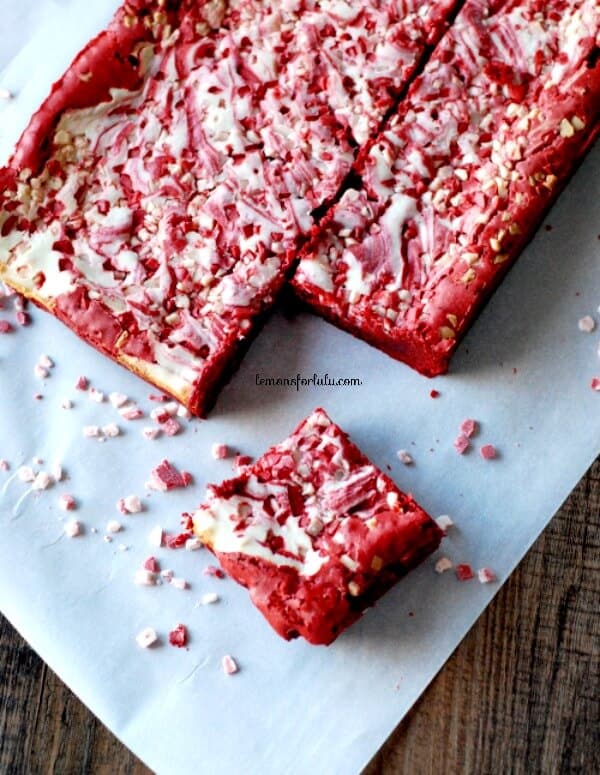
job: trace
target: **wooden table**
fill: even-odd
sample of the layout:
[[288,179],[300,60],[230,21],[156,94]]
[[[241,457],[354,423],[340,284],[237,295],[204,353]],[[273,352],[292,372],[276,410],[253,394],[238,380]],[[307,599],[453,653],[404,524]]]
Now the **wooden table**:
[[[600,773],[600,750],[596,738],[599,720],[600,560],[600,460],[596,462],[427,691],[370,764],[363,775],[467,773],[471,774]],[[93,717],[4,620],[0,618],[0,773],[8,775],[74,774],[141,775],[150,772]]]

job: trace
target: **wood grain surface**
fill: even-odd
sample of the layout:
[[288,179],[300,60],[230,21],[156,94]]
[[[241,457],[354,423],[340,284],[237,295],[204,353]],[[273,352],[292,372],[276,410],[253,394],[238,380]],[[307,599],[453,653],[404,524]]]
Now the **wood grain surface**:
[[[597,461],[415,707],[368,766],[362,775],[417,775],[465,773],[475,775],[600,773],[599,721],[600,621],[600,461]],[[150,772],[110,734],[28,647],[5,620],[0,618],[0,775],[41,775],[45,773],[107,775],[145,775]]]

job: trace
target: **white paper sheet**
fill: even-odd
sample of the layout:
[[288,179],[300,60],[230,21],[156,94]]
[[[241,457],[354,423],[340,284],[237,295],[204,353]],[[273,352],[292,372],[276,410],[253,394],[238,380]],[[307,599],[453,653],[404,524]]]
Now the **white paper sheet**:
[[[124,423],[108,404],[96,405],[72,387],[81,373],[101,390],[119,390],[135,398],[149,411],[148,386],[97,354],[50,316],[35,311],[33,326],[0,338],[0,457],[11,461],[12,471],[0,475],[0,608],[50,665],[82,699],[138,756],[159,773],[353,773],[367,762],[437,672],[500,586],[458,581],[453,574],[435,575],[432,562],[444,553],[456,562],[491,566],[503,582],[598,453],[600,446],[600,395],[590,389],[591,378],[599,374],[598,334],[581,334],[576,323],[585,313],[599,316],[600,148],[595,148],[549,217],[552,231],[541,230],[461,346],[450,375],[431,382],[318,319],[305,314],[290,322],[277,313],[256,341],[208,421],[188,423],[182,436],[149,443],[139,435],[146,420]],[[316,405],[322,405],[380,467],[388,464],[396,481],[434,515],[449,513],[457,524],[439,551],[328,649],[279,640],[234,582],[203,577],[202,569],[211,562],[207,552],[156,550],[146,540],[154,524],[176,532],[180,513],[200,503],[205,483],[230,476],[231,463],[211,460],[210,444],[220,440],[254,456],[285,436]],[[0,1],[0,83],[20,96],[0,109],[2,158],[54,80],[89,37],[105,23],[116,0]],[[29,494],[17,505],[27,486],[14,479],[15,469],[35,456],[64,462],[70,480],[38,495]],[[195,486],[183,491],[144,495],[144,481],[163,456],[194,474]],[[325,374],[361,378],[364,385],[352,388],[267,388],[256,386],[256,377]],[[131,581],[135,570],[150,553],[191,583],[191,589],[138,588]],[[470,416],[482,423],[476,445],[493,442],[501,455],[486,463],[475,450],[460,458],[451,446],[461,421]],[[76,517],[86,526],[84,537],[63,538],[58,496],[67,491],[78,499]],[[82,437],[82,426],[116,420],[127,433],[103,444]],[[114,509],[117,498],[131,493],[145,496],[146,512],[124,518]],[[154,626],[162,636],[163,646],[144,652],[135,645],[135,634],[145,626]],[[188,651],[165,645],[168,630],[182,621],[192,634]],[[32,373],[41,353],[48,353],[57,361],[51,377],[43,384]],[[110,545],[102,541],[107,521],[120,518],[126,529]],[[230,653],[239,661],[241,672],[229,678],[221,672],[220,659]],[[222,595],[219,604],[195,608],[196,601],[209,590]],[[405,468],[394,455],[401,447],[410,450],[416,464]],[[71,412],[59,408],[67,396],[76,402]],[[9,303],[0,319],[14,319]],[[433,387],[442,393],[435,401],[428,395]]]

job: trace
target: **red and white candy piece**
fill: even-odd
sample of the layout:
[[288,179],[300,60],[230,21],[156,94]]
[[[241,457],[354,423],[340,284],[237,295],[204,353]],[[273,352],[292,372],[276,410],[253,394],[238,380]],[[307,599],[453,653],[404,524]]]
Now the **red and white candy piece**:
[[62,510],[66,511],[70,511],[75,509],[76,505],[75,499],[72,495],[68,494],[62,494],[59,498],[59,506]]
[[496,581],[496,575],[491,569],[487,567],[482,567],[484,568],[479,569],[477,573],[479,582],[482,583],[490,583]]
[[72,520],[64,524],[64,532],[68,537],[73,538],[82,535],[82,524],[76,520]]
[[223,672],[227,675],[232,675],[239,672],[239,667],[237,663],[231,655],[225,655],[222,659],[222,666]]
[[487,460],[491,460],[497,457],[497,453],[496,448],[491,444],[485,444],[480,449],[480,454],[483,459]]
[[136,637],[136,641],[138,645],[142,648],[148,648],[155,644],[158,640],[158,636],[156,632],[153,628],[149,627],[142,630]]
[[135,495],[129,495],[117,501],[117,509],[124,514],[133,514],[141,512],[143,509],[143,505],[139,497]]
[[180,624],[169,632],[169,643],[173,646],[178,648],[182,648],[186,646],[188,641],[188,636],[187,629],[184,624]]

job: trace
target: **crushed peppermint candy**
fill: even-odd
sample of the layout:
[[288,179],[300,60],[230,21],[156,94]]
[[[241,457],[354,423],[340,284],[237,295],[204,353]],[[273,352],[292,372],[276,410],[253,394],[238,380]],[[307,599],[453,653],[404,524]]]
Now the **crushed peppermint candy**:
[[151,471],[151,479],[149,483],[152,488],[158,490],[165,492],[174,489],[187,487],[192,481],[192,477],[190,473],[186,471],[179,472],[167,459],[163,459],[159,465]]
[[200,601],[201,605],[211,605],[217,603],[220,599],[218,594],[213,592],[209,592],[202,595],[201,599]]
[[150,413],[150,417],[156,422],[160,424],[164,423],[170,418],[170,414],[164,407],[160,406],[153,409]]
[[108,438],[114,438],[120,435],[121,431],[118,425],[114,423],[110,423],[103,426],[101,430],[104,435]]
[[164,539],[164,534],[162,528],[159,526],[157,526],[151,530],[149,536],[149,540],[150,544],[157,547],[162,547]]
[[64,476],[64,471],[61,464],[55,461],[50,467],[50,472],[55,482],[59,482],[63,480]]
[[10,465],[8,461],[4,459],[0,459],[0,470],[1,470],[5,472],[9,471],[10,467]]
[[30,325],[31,319],[28,313],[23,311],[18,311],[15,316],[16,321],[18,325],[24,327]]
[[84,391],[88,390],[89,384],[89,380],[84,376],[79,376],[75,384],[75,389],[80,391]]
[[454,526],[454,522],[449,515],[441,515],[434,520],[444,535],[447,535],[448,529]]
[[102,437],[102,431],[100,427],[96,425],[88,425],[83,427],[83,436],[86,438],[98,438]]
[[581,332],[587,333],[591,333],[595,330],[596,324],[594,319],[591,315],[587,315],[578,320],[578,327]]
[[160,568],[159,564],[157,560],[154,556],[150,556],[144,561],[143,566],[144,569],[151,572],[156,574],[160,573]]
[[40,366],[46,369],[52,369],[55,365],[52,359],[46,354],[42,354],[39,359],[38,362]]
[[229,655],[225,655],[222,659],[222,666],[223,672],[227,675],[232,675],[239,672],[239,667],[234,658]]
[[59,506],[62,510],[66,511],[70,511],[76,509],[76,502],[73,496],[66,494],[62,494],[59,498]]
[[156,574],[144,568],[137,570],[134,577],[134,584],[140,586],[155,586],[156,584],[157,578]]
[[483,459],[487,460],[491,460],[497,457],[497,453],[496,448],[491,444],[485,444],[480,449],[480,454]]
[[111,392],[108,397],[110,403],[114,408],[118,409],[124,406],[129,401],[128,396],[122,393],[116,392]]
[[169,417],[162,425],[162,429],[166,436],[174,436],[180,433],[182,426],[179,421],[172,417]]
[[407,450],[402,449],[397,452],[397,456],[400,461],[406,466],[410,465],[414,462],[412,457]]
[[210,565],[203,569],[203,575],[217,578],[221,579],[225,579],[225,574],[220,568]]
[[8,334],[13,332],[14,330],[13,326],[7,321],[1,319],[0,324],[0,334]]
[[198,537],[194,537],[186,540],[185,547],[186,551],[196,551],[202,549],[204,545]]
[[135,514],[141,512],[143,509],[143,505],[140,498],[135,495],[130,495],[120,499],[117,503],[117,509],[124,514]]
[[477,573],[479,582],[482,583],[490,583],[496,581],[496,575],[491,569],[487,567],[482,567],[484,568],[479,569]]
[[436,561],[434,568],[436,573],[441,574],[451,569],[452,569],[453,565],[452,561],[446,557],[442,557]]
[[148,648],[155,644],[158,640],[158,636],[156,632],[153,628],[149,627],[142,630],[136,637],[136,641],[138,645],[142,648]]
[[26,483],[33,482],[36,476],[33,470],[28,466],[21,466],[17,471],[17,478],[22,482]]
[[68,537],[73,538],[82,535],[82,524],[76,520],[72,520],[64,524],[64,532]]
[[134,421],[144,417],[144,412],[136,406],[127,406],[119,409],[119,413],[124,420],[129,421]]
[[123,528],[122,524],[117,520],[111,520],[107,523],[106,528],[107,532],[114,534],[121,532]]
[[160,572],[160,576],[166,580],[169,584],[171,582],[174,576],[174,571],[170,569],[165,569],[161,571]]
[[173,646],[178,648],[182,648],[186,646],[188,641],[188,636],[187,629],[184,625],[180,624],[169,632],[169,643]]
[[460,426],[460,430],[461,434],[468,438],[470,438],[478,432],[479,428],[478,422],[472,419],[465,419]]
[[69,410],[73,408],[73,402],[69,399],[63,399],[61,402],[61,408],[67,410]]
[[103,403],[105,400],[105,394],[101,391],[93,387],[89,391],[88,396],[90,400],[96,403]]
[[212,456],[215,460],[219,460],[227,458],[229,454],[229,451],[227,445],[220,443],[216,443],[212,445],[211,452]]
[[49,371],[38,363],[34,367],[34,376],[39,379],[43,380],[49,378]]
[[467,436],[460,434],[455,440],[453,444],[455,449],[458,454],[462,455],[468,450],[470,446],[470,442]]
[[173,587],[179,590],[187,590],[189,586],[186,580],[182,578],[177,578],[173,577],[170,582]]
[[45,490],[52,486],[53,480],[49,473],[44,471],[40,471],[35,477],[33,481],[32,486],[33,490],[38,491]]
[[474,578],[474,574],[472,569],[470,565],[462,563],[463,564],[457,564],[455,570],[456,576],[459,581],[466,581]]
[[593,377],[591,381],[590,386],[592,390],[596,391],[600,391],[600,377]]
[[160,436],[162,432],[160,428],[150,427],[144,427],[142,430],[143,437],[149,440],[154,440]]

